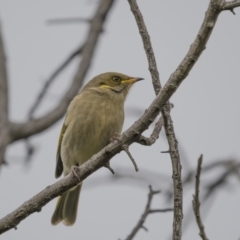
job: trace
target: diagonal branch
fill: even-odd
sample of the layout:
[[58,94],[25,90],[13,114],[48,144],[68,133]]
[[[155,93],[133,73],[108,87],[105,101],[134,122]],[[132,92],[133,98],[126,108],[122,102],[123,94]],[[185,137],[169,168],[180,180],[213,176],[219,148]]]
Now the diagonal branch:
[[200,231],[199,235],[201,236],[202,240],[208,240],[208,239],[205,232],[204,226],[202,222],[200,211],[200,204],[201,206],[199,199],[199,191],[200,181],[201,169],[203,157],[203,155],[202,154],[198,160],[197,171],[195,178],[196,178],[195,187],[195,195],[193,195],[193,202],[192,200],[193,210],[195,215],[196,221],[198,225]]
[[92,20],[89,31],[86,41],[85,46],[82,52],[82,59],[72,84],[63,97],[55,109],[51,110],[50,112],[43,116],[39,118],[30,120],[24,123],[16,123],[12,122],[10,125],[11,129],[11,140],[12,142],[20,139],[27,138],[32,135],[36,134],[45,130],[51,126],[59,120],[65,114],[67,107],[72,99],[78,92],[89,69],[91,65],[92,58],[101,32],[102,32],[102,28],[106,18],[113,4],[114,0],[102,0],[100,3]]
[[[173,174],[174,194],[174,208],[173,231],[173,239],[177,239],[181,238],[183,212],[182,214],[182,190],[181,171],[181,167],[180,156],[178,148],[178,144],[174,130],[173,122],[170,113],[171,107],[169,102],[166,102],[166,104],[161,111],[163,119],[164,126],[169,146],[169,152],[171,157],[172,163]],[[153,86],[156,94],[157,95],[162,88],[160,81],[156,62],[154,53],[149,35],[141,13],[136,1],[137,0],[128,0],[132,11],[137,23],[147,57],[149,66],[149,70],[151,74]]]
[[[118,141],[111,143],[78,168],[75,168],[77,174],[78,178],[71,176],[73,175],[69,175],[43,190],[11,213],[0,220],[0,234],[5,232],[17,226],[20,222],[31,214],[39,210],[55,197],[62,194],[67,190],[77,185],[79,180],[82,181],[109,161],[114,156],[122,150],[122,146],[126,144],[129,146],[146,130],[158,115],[166,103],[174,93],[186,77],[205,48],[207,42],[211,34],[221,10],[223,0],[215,0],[210,2],[204,20],[197,36],[189,51],[175,72],[170,77],[168,81],[162,89],[144,114],[127,130],[122,134]],[[174,178],[178,176],[173,176]]]
[[50,86],[54,81],[59,74],[71,63],[73,59],[81,54],[85,45],[82,45],[70,54],[60,65],[50,76],[46,81],[43,86],[36,99],[29,111],[28,115],[29,119],[33,119],[32,118],[37,109],[40,105],[43,99],[46,94],[48,89]]

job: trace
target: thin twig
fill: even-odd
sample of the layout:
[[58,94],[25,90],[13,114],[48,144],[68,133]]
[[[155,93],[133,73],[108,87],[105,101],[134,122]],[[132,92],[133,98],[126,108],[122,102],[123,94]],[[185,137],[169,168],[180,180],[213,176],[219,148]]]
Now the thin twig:
[[109,170],[112,174],[116,174],[115,173],[111,166],[110,167],[110,162],[107,163],[103,166],[108,169],[109,169]]
[[10,140],[9,133],[9,123],[8,125],[9,118],[9,114],[8,116],[9,111],[8,107],[9,103],[8,87],[8,83],[7,68],[5,51],[3,39],[1,29],[1,25],[0,28],[0,167],[4,161],[4,158],[5,152]]
[[230,165],[228,166],[226,165],[228,168],[216,179],[212,182],[207,185],[206,187],[207,191],[204,197],[204,200],[208,198],[220,187],[227,183],[227,181],[228,177],[232,175],[233,173],[236,174],[236,169],[240,168],[240,164],[239,162],[234,165]]
[[161,151],[161,153],[170,153],[170,150],[164,150],[166,151]]
[[53,72],[50,76],[45,82],[35,101],[29,111],[28,116],[29,119],[33,119],[32,118],[37,109],[40,105],[50,86],[61,72],[78,56],[80,55],[85,45],[84,43],[83,45],[75,50],[59,65]]
[[125,144],[123,146],[123,150],[125,151],[132,162],[134,166],[136,172],[140,170],[139,169],[136,163],[129,150],[129,146]]
[[142,135],[136,140],[136,142],[142,145],[149,146],[153,145],[159,137],[159,135],[161,131],[163,124],[163,119],[161,116],[158,121],[156,123],[153,131],[149,138],[146,137]]
[[61,18],[51,19],[47,20],[47,24],[51,25],[55,24],[53,25],[58,24],[65,24],[80,23],[91,23],[91,19],[89,19],[81,17],[72,17],[70,18]]
[[193,210],[195,215],[196,221],[198,225],[200,233],[199,234],[203,240],[208,240],[208,239],[205,232],[204,225],[203,225],[200,213],[200,204],[201,206],[199,199],[199,191],[200,182],[201,168],[203,157],[203,155],[202,154],[198,160],[197,171],[195,178],[196,178],[195,187],[195,195],[193,195],[193,202],[192,200]]
[[228,10],[232,11],[235,16],[234,10],[233,12],[234,8],[239,7],[240,7],[240,0],[232,0],[234,1],[229,1],[224,3],[222,7],[222,10]]
[[144,211],[141,217],[132,231],[126,239],[127,240],[132,240],[135,236],[137,233],[141,228],[147,231],[148,231],[146,227],[143,225],[146,220],[146,219],[149,214],[162,212],[166,212],[173,211],[173,209],[172,208],[162,209],[151,209],[151,205],[154,194],[155,195],[160,193],[160,191],[153,191],[151,186],[149,186],[149,191],[147,203]]
[[[161,110],[163,118],[164,127],[169,146],[169,151],[172,162],[173,177],[174,193],[174,208],[173,231],[173,239],[176,240],[176,239],[181,240],[182,222],[183,217],[182,208],[182,192],[181,171],[181,167],[180,156],[178,148],[178,144],[174,130],[173,122],[170,114],[171,106],[168,100],[165,105]],[[139,32],[142,38],[143,44],[148,60],[149,70],[151,74],[153,86],[157,96],[162,88],[160,81],[159,74],[155,57],[150,38],[140,10],[137,4],[136,0],[128,0],[129,3],[137,24],[138,26]]]

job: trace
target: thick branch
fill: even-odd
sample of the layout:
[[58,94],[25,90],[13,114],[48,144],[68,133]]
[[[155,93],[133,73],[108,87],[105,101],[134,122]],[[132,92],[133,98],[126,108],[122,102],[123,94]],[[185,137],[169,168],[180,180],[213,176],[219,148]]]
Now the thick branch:
[[[79,171],[76,171],[81,182],[82,181],[109,161],[114,156],[122,150],[122,145],[127,144],[129,147],[150,125],[158,115],[166,103],[174,93],[186,77],[204,49],[219,15],[222,2],[222,0],[216,0],[213,2],[211,1],[205,16],[203,23],[197,36],[189,51],[175,72],[171,75],[169,80],[159,93],[147,110],[128,130],[123,133],[118,141],[111,143],[97,154],[95,155],[85,163],[79,167]],[[38,211],[51,200],[57,196],[63,193],[78,183],[78,179],[69,175],[50,186],[25,203],[17,209],[0,220],[0,233],[7,231],[15,226],[32,213]],[[179,176],[173,176],[174,178]]]
[[8,82],[7,75],[6,58],[5,54],[4,47],[3,39],[1,31],[1,25],[0,28],[0,166],[4,160],[4,155],[5,151],[10,139],[9,138],[9,133],[8,114]]
[[99,36],[102,31],[102,27],[114,1],[115,0],[102,0],[100,3],[95,15],[92,20],[89,31],[88,36],[86,40],[85,46],[82,52],[82,59],[80,65],[74,78],[72,84],[56,108],[51,111],[44,116],[37,119],[31,120],[25,123],[11,123],[11,133],[12,141],[14,141],[25,138],[43,131],[50,127],[60,119],[65,114],[67,107],[72,99],[78,92],[82,84],[87,72],[90,67],[93,55],[96,48],[97,43]]
[[139,230],[142,228],[146,230],[145,226],[144,228],[144,223],[148,215],[154,213],[174,211],[173,210],[172,208],[164,209],[151,209],[151,205],[154,194],[155,195],[161,192],[159,191],[153,191],[151,186],[149,186],[149,191],[147,203],[144,211],[141,217],[132,231],[126,239],[127,240],[132,240]]
[[[172,163],[173,174],[174,194],[174,208],[173,231],[173,239],[181,239],[182,223],[183,214],[182,211],[182,192],[181,171],[181,167],[180,156],[178,148],[178,144],[174,130],[173,122],[170,113],[171,107],[168,101],[161,111],[163,118],[164,126],[169,146],[169,152],[171,157]],[[162,87],[160,82],[159,75],[155,58],[154,53],[148,32],[141,13],[136,1],[137,0],[128,0],[137,23],[147,57],[149,66],[149,70],[151,74],[153,85],[156,95],[158,94]]]
[[201,169],[203,157],[202,154],[198,160],[197,171],[195,178],[196,178],[195,187],[195,195],[193,195],[193,202],[192,200],[193,210],[195,215],[196,221],[198,225],[200,233],[199,234],[203,240],[208,240],[208,239],[205,232],[204,225],[203,225],[200,213],[200,204],[201,206],[199,199],[199,191],[200,181]]
[[80,55],[85,45],[82,45],[82,46],[78,48],[69,55],[60,65],[50,76],[46,81],[43,86],[36,99],[29,111],[28,115],[29,119],[32,119],[32,117],[40,105],[50,86],[54,81],[59,74],[69,65],[72,61],[76,57]]

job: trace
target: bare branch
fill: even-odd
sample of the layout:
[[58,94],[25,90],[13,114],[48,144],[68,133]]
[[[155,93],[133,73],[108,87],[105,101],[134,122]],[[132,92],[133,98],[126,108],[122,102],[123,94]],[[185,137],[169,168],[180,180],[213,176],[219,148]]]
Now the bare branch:
[[149,35],[140,10],[137,4],[136,0],[128,0],[130,6],[136,21],[139,31],[140,35],[141,35],[145,51],[147,56],[149,69],[152,78],[152,82],[156,95],[158,94],[162,87],[161,88],[160,80],[154,53]]
[[149,146],[153,145],[159,137],[159,135],[161,131],[163,124],[163,119],[161,116],[155,125],[154,129],[152,133],[149,138],[146,137],[142,135],[136,140],[136,142],[142,145]]
[[32,119],[32,117],[41,103],[43,99],[46,94],[48,89],[52,83],[53,83],[56,78],[70,63],[76,57],[80,55],[85,45],[82,45],[82,46],[78,48],[69,55],[60,65],[51,75],[46,81],[43,86],[35,101],[29,111],[28,115],[29,119]]
[[102,31],[102,27],[114,1],[115,0],[102,0],[99,5],[96,12],[95,16],[93,17],[89,32],[86,41],[85,46],[82,52],[82,59],[72,84],[64,96],[55,109],[52,110],[44,116],[40,117],[41,118],[31,120],[25,123],[10,123],[11,131],[11,137],[12,142],[21,139],[26,138],[32,135],[36,134],[45,130],[51,126],[59,120],[65,114],[67,107],[72,99],[78,92],[82,84],[88,70],[89,70],[94,52],[96,48],[97,43],[99,36]]
[[240,0],[235,0],[233,1],[225,2],[222,6],[221,10],[229,10],[233,12],[233,14],[235,14],[233,10],[235,9],[233,8],[240,7]]
[[202,222],[200,212],[200,204],[201,206],[199,199],[199,190],[200,182],[201,168],[203,157],[203,155],[202,154],[198,160],[197,172],[195,178],[196,178],[195,187],[195,195],[193,195],[193,202],[192,200],[193,209],[200,232],[199,234],[203,240],[208,240],[208,239],[205,232],[203,223]]
[[6,148],[9,143],[10,139],[9,138],[9,133],[8,114],[8,82],[7,73],[6,58],[5,54],[4,47],[3,39],[1,31],[1,25],[0,27],[0,166],[4,161],[4,156]]
[[[169,102],[167,101],[165,106],[163,107],[161,111],[163,118],[164,126],[169,146],[169,150],[172,162],[173,175],[174,193],[174,208],[173,231],[173,239],[181,239],[182,223],[183,214],[182,211],[182,192],[181,171],[181,167],[180,156],[178,148],[178,144],[174,130],[173,122],[170,114],[171,106]],[[154,53],[148,32],[141,13],[136,1],[137,0],[128,0],[137,23],[147,57],[149,66],[149,70],[151,74],[153,86],[156,94],[157,95],[162,88],[161,85],[160,80]]]
[[132,240],[139,230],[142,228],[147,231],[147,228],[143,225],[148,215],[153,213],[166,212],[173,211],[173,209],[172,208],[164,209],[151,209],[151,205],[154,194],[155,195],[160,193],[160,191],[153,191],[151,186],[149,186],[149,191],[147,203],[144,211],[141,217],[134,228],[133,229],[129,236],[125,239],[128,240]]
[[123,149],[127,154],[134,166],[136,172],[140,170],[139,169],[136,163],[129,150],[129,146],[125,144],[123,145]]
[[103,166],[106,167],[108,170],[109,168],[109,170],[112,174],[116,174],[115,173],[111,166],[110,167],[110,162],[107,163]]
[[0,118],[0,122],[5,121],[8,119],[8,85],[7,70],[6,61],[6,57],[4,49],[3,36],[2,38],[1,27],[0,30],[0,112],[1,110]]

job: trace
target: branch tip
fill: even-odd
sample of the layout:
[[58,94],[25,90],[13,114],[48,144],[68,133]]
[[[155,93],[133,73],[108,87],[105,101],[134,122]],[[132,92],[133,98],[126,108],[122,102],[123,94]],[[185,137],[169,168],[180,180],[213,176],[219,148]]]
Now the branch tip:
[[193,209],[197,224],[198,224],[199,230],[200,231],[199,235],[201,236],[202,240],[208,240],[208,239],[205,232],[200,213],[200,206],[201,204],[199,199],[199,195],[200,189],[199,191],[200,183],[200,179],[201,171],[202,167],[203,155],[201,154],[198,160],[197,169],[195,177],[196,178],[195,187],[195,193],[193,196],[193,202],[192,200]]
[[161,153],[171,153],[171,151],[169,150],[165,151],[161,151]]
[[124,151],[125,151],[132,162],[134,166],[136,172],[140,170],[139,169],[136,163],[129,150],[129,146],[125,144],[122,146],[122,147]]
[[111,168],[110,163],[111,162],[107,162],[104,166],[105,168],[109,169],[109,170],[114,176],[115,173],[113,169]]
[[233,8],[229,10],[234,14],[232,15],[236,15],[236,13],[235,13]]

